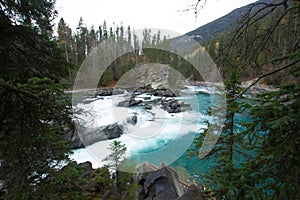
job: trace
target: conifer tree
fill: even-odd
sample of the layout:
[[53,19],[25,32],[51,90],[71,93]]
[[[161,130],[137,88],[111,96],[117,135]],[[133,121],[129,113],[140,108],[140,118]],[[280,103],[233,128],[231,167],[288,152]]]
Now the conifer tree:
[[55,15],[54,6],[54,1],[48,0],[35,1],[29,0],[27,1],[1,1],[1,11],[6,10],[0,13],[0,42],[1,46],[0,55],[0,125],[0,179],[6,192],[2,198],[9,199],[37,199],[42,193],[43,188],[48,188],[49,192],[43,194],[45,198],[51,198],[60,186],[53,183],[53,178],[63,163],[67,163],[70,151],[68,142],[69,134],[67,130],[72,130],[70,102],[63,95],[64,85],[59,83],[62,77],[68,76],[68,70],[64,56],[55,41],[51,41],[48,34],[45,34],[45,27],[51,28],[50,22]]
[[119,181],[119,168],[122,162],[125,158],[125,154],[127,149],[125,146],[125,144],[121,144],[121,142],[119,141],[113,141],[108,148],[111,152],[108,156],[103,159],[103,161],[108,161],[108,166],[115,170],[116,178],[116,187],[118,191],[120,186]]

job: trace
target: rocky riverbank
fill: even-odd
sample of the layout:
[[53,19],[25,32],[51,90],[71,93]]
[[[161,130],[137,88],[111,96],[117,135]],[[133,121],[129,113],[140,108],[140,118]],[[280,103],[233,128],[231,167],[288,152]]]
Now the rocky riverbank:
[[[276,91],[277,89],[275,86],[263,84],[261,83],[256,83],[256,84],[249,88],[245,93],[246,96],[248,96],[254,97],[258,94],[265,92]],[[224,84],[222,83],[205,82],[193,81],[191,83],[191,81],[187,83],[187,85],[196,86],[206,87],[211,88],[216,91],[221,89],[221,92],[224,88]],[[255,80],[249,80],[241,83],[241,88],[244,89],[248,88]]]
[[[84,100],[83,104],[89,104],[100,99],[107,97],[112,98],[116,96],[120,97],[120,101],[115,102],[117,107],[129,108],[130,107],[138,107],[143,109],[150,113],[153,106],[158,107],[170,113],[177,113],[189,111],[191,110],[191,106],[183,101],[178,100],[184,90],[178,90],[173,91],[165,87],[164,85],[148,83],[136,88],[131,87],[123,88],[100,88],[92,93],[90,93],[86,100]],[[71,146],[73,149],[82,148],[87,145],[90,145],[100,141],[118,138],[125,132],[123,123],[117,122],[103,126],[93,127],[86,127],[81,125],[77,126],[77,131],[71,138]],[[196,82],[189,82],[185,84],[205,90],[198,91],[198,93],[211,94],[216,94],[221,93],[223,85],[220,83]],[[274,87],[258,84],[249,89],[244,96],[252,98],[258,93],[275,90]],[[125,123],[135,126],[138,121],[138,116],[134,113],[126,119]],[[252,81],[242,83],[242,88],[247,88],[252,82]],[[155,120],[155,116],[153,116],[152,120]]]
[[[197,200],[201,199],[202,195],[205,191],[205,188],[199,183],[187,183],[180,180],[180,175],[173,169],[163,164],[159,167],[154,166],[147,163],[143,163],[137,167],[138,173],[129,175],[132,177],[128,183],[127,181],[127,188],[134,184],[140,187],[136,191],[136,199],[141,200],[151,200],[149,199],[162,200],[170,199],[175,200]],[[104,180],[105,171],[102,171],[92,168],[92,164],[89,162],[85,162],[77,165],[82,169],[82,176],[89,184],[84,188],[87,194],[91,196],[102,196],[102,199],[110,199],[115,197],[118,193],[112,189],[105,189],[108,188],[102,185],[100,190],[99,185],[95,184],[95,180]],[[125,175],[125,172],[119,172],[119,176],[121,174]],[[112,179],[116,178],[115,177],[115,173],[113,173]],[[210,200],[210,198],[205,198],[206,200]]]

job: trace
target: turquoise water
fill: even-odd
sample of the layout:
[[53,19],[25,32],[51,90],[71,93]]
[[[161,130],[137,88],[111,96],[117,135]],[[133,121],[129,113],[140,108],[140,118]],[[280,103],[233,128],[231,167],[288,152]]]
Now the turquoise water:
[[[159,105],[155,105],[152,110],[148,111],[141,106],[133,107],[129,109],[114,106],[112,97],[106,97],[102,99],[97,99],[85,104],[81,104],[77,107],[88,111],[93,114],[91,119],[87,117],[88,126],[95,127],[118,122],[124,125],[126,133],[116,139],[126,145],[129,156],[138,164],[145,162],[158,166],[162,163],[175,167],[179,166],[184,168],[197,180],[201,181],[203,174],[207,174],[216,163],[215,159],[200,159],[196,156],[192,157],[187,157],[186,151],[192,144],[193,138],[201,133],[200,129],[205,127],[205,121],[211,120],[211,116],[207,116],[207,111],[210,106],[215,106],[219,104],[220,95],[214,94],[210,94],[203,92],[199,92],[189,89],[184,96],[178,98],[178,99],[192,105],[193,111],[184,112],[175,114],[168,113],[160,108]],[[104,140],[79,150],[75,150],[72,158],[78,162],[92,161],[94,169],[103,165],[102,161],[110,152],[108,148],[112,140]],[[138,117],[138,122],[137,126],[130,125],[126,123],[126,114],[131,116],[134,112]],[[247,116],[243,115],[237,115],[237,121],[243,121],[247,120]],[[121,101],[125,98],[121,96],[116,96],[117,100]],[[118,114],[116,119],[112,114]]]
[[[188,157],[184,150],[183,154],[174,162],[169,165],[174,168],[179,166],[185,168],[189,173],[193,177],[197,180],[201,180],[201,175],[207,173],[211,167],[215,164],[212,160],[205,160],[207,159],[200,160],[197,156],[192,157]],[[207,115],[207,111],[210,106],[212,106],[212,102],[217,103],[216,99],[219,97],[216,95],[200,92],[196,93],[196,98],[190,98],[187,96],[181,100],[185,102],[193,105],[193,109],[197,109],[197,112],[199,112],[201,117],[200,119],[192,119],[194,123],[199,123],[200,127],[205,125],[205,121],[209,120],[209,116]],[[156,141],[157,145],[154,146],[162,148],[169,145],[173,141],[170,139],[166,140],[162,138],[157,138]],[[187,140],[191,137],[194,137],[199,134],[200,130],[197,132],[190,132],[180,137],[176,137],[175,140],[180,140],[178,141]],[[138,163],[142,162],[144,158],[141,154],[137,154],[130,157]],[[156,150],[150,147],[142,149],[139,153],[150,152]],[[164,156],[158,153],[152,155],[157,155],[157,157],[162,157]],[[150,163],[155,165],[159,165],[158,161],[157,163]],[[164,152],[166,154],[173,152]],[[196,103],[191,101],[196,101],[194,100],[198,101]],[[192,142],[190,147],[193,145]],[[211,99],[214,98],[214,101]]]
[[[211,167],[212,167],[216,164],[213,160],[201,159],[200,159],[196,156],[191,157],[184,153],[181,157],[171,164],[171,167],[175,167],[180,166],[184,167],[190,174],[192,176],[197,180],[201,180],[202,179],[202,175],[208,173]],[[202,93],[198,93],[197,95],[196,93],[198,104],[198,112],[202,114],[202,115],[206,115],[209,107],[212,106],[211,95],[213,94]],[[200,119],[200,123],[204,124],[207,118],[202,118],[204,119]],[[191,148],[193,145],[192,143]],[[195,133],[198,134],[200,133]]]
[[[217,165],[217,163],[215,159],[211,158],[207,159],[208,158],[203,158],[201,159],[196,156],[189,156],[185,152],[181,157],[171,164],[170,166],[175,168],[179,166],[184,167],[196,181],[200,181],[203,179],[203,175],[209,173],[209,172],[211,168]],[[198,106],[198,110],[201,114],[206,115],[206,113],[209,107],[212,106],[211,101],[211,95],[209,94],[203,93],[199,93],[197,94]],[[235,124],[236,130],[240,131],[244,128],[238,123],[244,122],[248,122],[251,120],[247,114],[248,113],[244,113],[242,114],[236,114],[235,120]],[[240,161],[241,161],[245,159],[245,158],[241,156],[237,156],[235,157],[237,165]],[[204,124],[205,118],[199,121]],[[218,96],[214,96],[214,98],[218,98]],[[242,100],[248,102],[249,100],[245,99],[247,100]],[[193,148],[193,144],[189,147]],[[251,154],[253,154],[250,152],[246,152]]]

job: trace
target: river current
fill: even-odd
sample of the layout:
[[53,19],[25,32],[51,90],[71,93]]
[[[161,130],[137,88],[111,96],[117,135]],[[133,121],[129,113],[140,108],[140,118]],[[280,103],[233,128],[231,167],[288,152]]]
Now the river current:
[[[117,140],[126,145],[127,151],[127,157],[132,159],[136,165],[147,162],[153,165],[158,166],[162,163],[169,165],[174,168],[183,167],[197,180],[202,173],[206,173],[214,163],[208,160],[200,159],[196,156],[192,157],[187,157],[186,150],[191,147],[194,137],[201,133],[201,128],[206,128],[205,121],[210,120],[210,116],[207,115],[207,109],[217,101],[212,101],[218,94],[215,87],[193,86],[187,86],[182,92],[181,97],[175,97],[176,100],[184,102],[191,105],[191,110],[178,113],[169,113],[161,108],[159,104],[152,103],[161,98],[146,94],[141,94],[135,97],[143,100],[143,106],[118,107],[117,104],[125,99],[126,94],[93,98],[87,98],[85,102],[78,103],[76,107],[82,109],[87,114],[80,114],[79,118],[83,120],[86,126],[91,127],[100,127],[115,123],[122,125],[124,132],[121,137],[111,140],[107,140],[98,142],[81,149],[74,150],[71,158],[78,162],[90,161],[95,169],[104,165],[103,159],[110,154],[109,146],[113,140]],[[128,123],[128,117],[136,116],[136,124]],[[149,107],[151,101],[151,109],[145,109],[145,105]]]

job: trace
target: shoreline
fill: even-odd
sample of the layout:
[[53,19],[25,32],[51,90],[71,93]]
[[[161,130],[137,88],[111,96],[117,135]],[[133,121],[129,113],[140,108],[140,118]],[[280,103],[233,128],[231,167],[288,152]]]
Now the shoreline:
[[[249,90],[245,93],[250,93],[250,95],[255,95],[259,93],[266,92],[270,92],[278,90],[278,89],[276,86],[263,84],[259,83],[258,83],[249,88]],[[224,87],[224,83],[214,82],[207,82],[193,81],[188,83],[193,86],[214,87]],[[241,83],[240,87],[244,89],[245,89],[249,86],[255,81],[253,80],[249,80]]]
[[[111,86],[103,86],[95,88],[78,89],[74,90],[69,89],[65,90],[64,91],[65,94],[74,94],[84,92],[91,93],[92,95],[105,96],[110,96],[114,94],[121,94],[129,90],[134,89],[132,88],[116,88],[115,86],[109,85]],[[247,97],[251,96],[253,99],[258,94],[264,93],[265,92],[269,92],[276,91],[279,89],[275,86],[258,83],[249,88],[245,93],[244,96]],[[224,83],[217,82],[213,82],[191,81],[186,81],[181,85],[184,86],[194,86],[199,87],[216,88],[214,89],[219,88],[221,93],[224,89]],[[240,88],[245,89],[255,81],[253,80],[248,80],[250,81],[245,81],[241,83]]]

